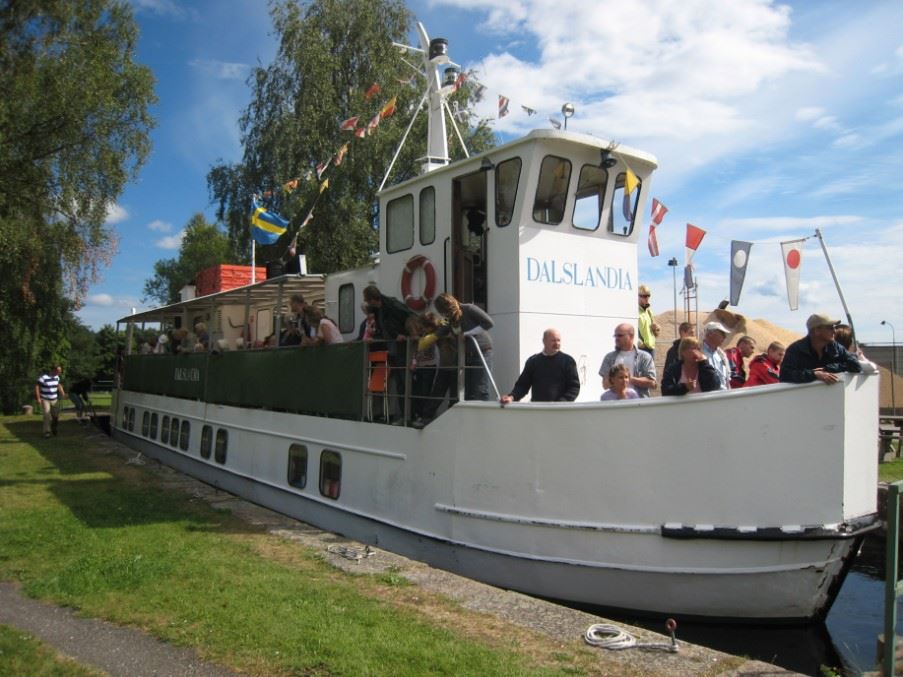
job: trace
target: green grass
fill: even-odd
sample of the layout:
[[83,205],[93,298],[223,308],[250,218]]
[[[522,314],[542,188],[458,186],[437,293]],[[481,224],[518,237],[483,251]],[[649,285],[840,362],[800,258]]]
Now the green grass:
[[879,464],[879,480],[887,483],[903,480],[903,459],[897,458],[892,461]]
[[[455,674],[488,675],[570,674],[583,669],[551,659],[537,668],[535,652],[528,656],[516,651],[517,641],[477,642],[461,629],[467,623],[447,601],[450,622],[441,624],[418,611],[423,593],[404,585],[395,571],[376,577],[351,576],[337,571],[300,546],[260,534],[256,529],[181,493],[160,489],[154,476],[143,469],[124,465],[120,458],[91,452],[89,438],[71,421],[62,422],[60,438],[41,439],[37,417],[11,417],[0,420],[0,579],[21,581],[26,594],[77,608],[87,615],[138,626],[172,643],[196,647],[204,657],[258,674],[393,675]],[[586,658],[575,652],[576,666],[585,665]]]
[[0,675],[40,675],[44,677],[99,677],[102,673],[83,667],[68,659],[60,656],[53,650],[30,635],[13,628],[0,625]]

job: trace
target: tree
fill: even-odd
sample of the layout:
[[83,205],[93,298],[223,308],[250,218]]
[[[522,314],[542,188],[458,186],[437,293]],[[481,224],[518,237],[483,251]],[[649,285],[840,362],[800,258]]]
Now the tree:
[[180,298],[180,290],[194,279],[198,272],[211,266],[235,261],[231,254],[229,238],[213,224],[208,223],[202,214],[198,213],[191,218],[186,226],[180,249],[178,259],[158,260],[154,265],[154,276],[145,282],[144,293],[146,298],[154,299],[163,305],[179,302]]
[[116,242],[113,232],[104,223],[108,209],[143,162],[149,150],[149,132],[153,123],[147,108],[154,102],[152,72],[133,61],[137,30],[128,4],[117,0],[0,0],[0,161],[0,405],[5,413],[13,412],[26,398],[38,368],[64,357],[67,315],[82,299],[90,283],[115,252]]
[[[377,218],[376,193],[390,160],[421,97],[422,79],[413,79],[413,87],[403,83],[413,73],[391,42],[408,42],[410,15],[400,0],[320,0],[303,7],[289,0],[279,0],[270,7],[279,49],[273,64],[256,69],[250,78],[252,101],[240,120],[244,150],[242,163],[214,166],[207,177],[212,196],[218,207],[218,218],[226,223],[236,256],[249,252],[249,214],[252,194],[270,192],[277,197],[275,207],[292,222],[288,233],[274,245],[259,248],[262,261],[279,257],[315,202],[314,219],[300,232],[300,243],[312,271],[329,272],[361,265],[377,246]],[[470,151],[489,148],[494,140],[488,127],[467,114],[467,105],[476,92],[467,85],[454,95],[465,119],[464,132]],[[393,97],[397,97],[396,114],[381,121],[375,132],[362,140],[339,128],[341,121],[359,114],[363,126]],[[392,178],[396,182],[416,175],[425,146],[409,141],[396,162]],[[324,178],[329,178],[329,188],[320,195],[315,169],[318,163],[329,162],[346,141],[350,149],[340,166],[331,166]],[[427,118],[422,112],[409,135],[411,139],[426,139]],[[280,191],[283,183],[298,178],[300,186],[287,196]],[[375,82],[381,89],[375,97],[366,94]],[[462,156],[462,149],[452,147],[455,155]]]

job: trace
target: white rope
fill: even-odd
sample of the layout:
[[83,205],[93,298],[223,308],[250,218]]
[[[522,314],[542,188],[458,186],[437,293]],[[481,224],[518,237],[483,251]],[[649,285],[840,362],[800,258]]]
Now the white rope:
[[363,549],[335,544],[327,547],[327,552],[358,562],[361,560],[372,556],[374,552],[368,545]]
[[638,648],[652,650],[659,650],[674,653],[679,651],[678,644],[673,639],[671,643],[661,642],[638,642],[634,636],[613,624],[593,624],[585,631],[584,640],[589,645],[612,650],[621,650],[633,648]]
[[139,465],[145,465],[145,462],[140,451],[136,456],[126,461],[126,464]]

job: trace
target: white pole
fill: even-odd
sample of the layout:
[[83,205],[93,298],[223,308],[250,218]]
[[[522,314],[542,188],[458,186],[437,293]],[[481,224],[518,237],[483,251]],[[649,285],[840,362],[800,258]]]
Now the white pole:
[[826,260],[841,301],[847,321],[850,326],[853,339],[853,343],[854,349],[858,344],[852,319],[843,294],[823,238],[819,229],[815,228],[815,233],[818,238]]
[[256,242],[252,237],[252,258],[251,265],[252,269],[251,274],[251,284],[256,284]]

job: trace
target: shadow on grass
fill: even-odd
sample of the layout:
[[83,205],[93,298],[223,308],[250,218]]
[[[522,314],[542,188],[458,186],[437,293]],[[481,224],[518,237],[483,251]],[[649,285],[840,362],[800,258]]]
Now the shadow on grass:
[[[97,430],[82,427],[75,420],[61,421],[57,437],[43,438],[39,421],[6,421],[5,426],[22,442],[31,445],[50,466],[41,468],[0,479],[0,487],[27,485],[46,488],[86,527],[102,529],[170,522],[186,522],[189,530],[227,533],[257,533],[261,529],[210,507],[207,503],[180,490],[162,486],[158,476],[142,468],[125,465],[120,456],[98,450]],[[44,480],[41,476],[51,472],[55,473]]]

